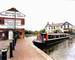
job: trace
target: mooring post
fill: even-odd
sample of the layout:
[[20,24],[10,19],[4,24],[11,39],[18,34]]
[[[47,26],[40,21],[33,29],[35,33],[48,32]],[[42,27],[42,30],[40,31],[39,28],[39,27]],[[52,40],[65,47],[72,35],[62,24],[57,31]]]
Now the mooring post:
[[15,40],[13,39],[12,44],[13,46],[12,47],[14,51],[15,49]]
[[2,52],[2,60],[7,60],[7,49],[3,49]]
[[11,46],[13,46],[11,41],[10,43],[10,58],[13,57],[13,47]]

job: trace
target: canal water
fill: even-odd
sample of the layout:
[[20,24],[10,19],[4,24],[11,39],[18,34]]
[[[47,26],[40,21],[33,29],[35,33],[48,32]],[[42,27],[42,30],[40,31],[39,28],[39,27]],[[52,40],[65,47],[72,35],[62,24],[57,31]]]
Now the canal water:
[[64,41],[60,43],[55,45],[56,46],[53,46],[47,49],[43,49],[44,52],[46,53],[55,60],[75,60],[75,36],[73,35],[71,39],[64,40]]

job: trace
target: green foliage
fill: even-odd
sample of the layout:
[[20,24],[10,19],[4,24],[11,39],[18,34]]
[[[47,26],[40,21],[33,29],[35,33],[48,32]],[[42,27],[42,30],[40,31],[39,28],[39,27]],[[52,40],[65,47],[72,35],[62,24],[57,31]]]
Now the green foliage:
[[45,33],[46,32],[45,29],[40,30],[41,33]]
[[63,32],[61,30],[54,30],[54,34],[55,33]]
[[34,35],[37,35],[38,33],[38,31],[34,31]]
[[38,34],[38,31],[37,31],[25,30],[25,36],[28,36],[26,37],[36,35]]
[[25,36],[30,36],[37,35],[39,33],[37,32],[44,33],[46,32],[45,29],[41,29],[43,30],[37,31],[25,30]]
[[29,30],[25,30],[25,34],[33,34],[33,31]]

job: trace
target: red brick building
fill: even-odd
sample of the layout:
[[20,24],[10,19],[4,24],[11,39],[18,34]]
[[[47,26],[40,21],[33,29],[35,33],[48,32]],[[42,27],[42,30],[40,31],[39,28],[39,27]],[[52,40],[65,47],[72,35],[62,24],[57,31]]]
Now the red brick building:
[[9,33],[9,31],[14,31],[18,32],[20,38],[23,38],[24,36],[25,22],[25,15],[20,12],[14,8],[10,8],[12,9],[9,9],[0,13],[0,39],[8,39]]

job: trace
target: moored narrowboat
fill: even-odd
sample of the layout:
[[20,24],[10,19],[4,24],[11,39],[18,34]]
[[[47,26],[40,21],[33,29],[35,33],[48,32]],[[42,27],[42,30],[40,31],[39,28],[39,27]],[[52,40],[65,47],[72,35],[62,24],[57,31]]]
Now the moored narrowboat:
[[37,39],[33,41],[33,44],[39,48],[44,49],[42,48],[47,48],[61,42],[65,40],[63,39],[68,39],[69,38],[69,34],[63,33],[50,33],[52,34],[44,33],[40,33],[37,37]]

